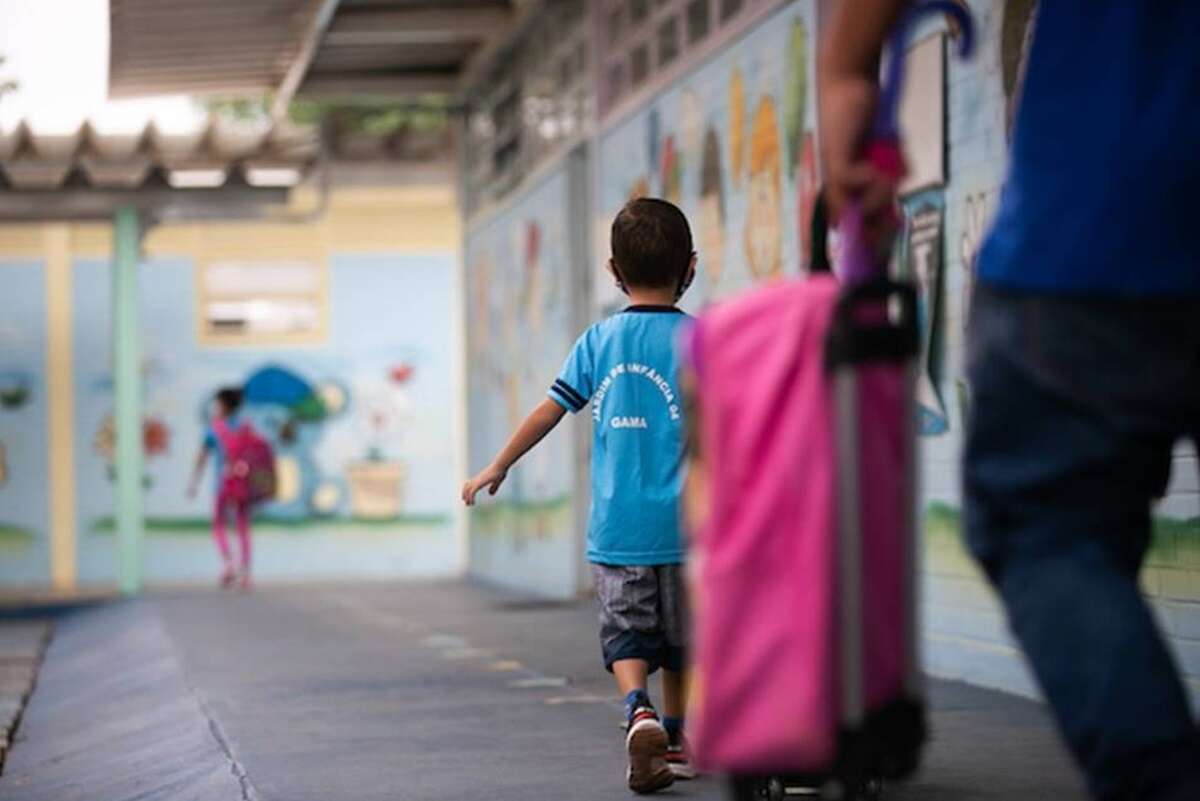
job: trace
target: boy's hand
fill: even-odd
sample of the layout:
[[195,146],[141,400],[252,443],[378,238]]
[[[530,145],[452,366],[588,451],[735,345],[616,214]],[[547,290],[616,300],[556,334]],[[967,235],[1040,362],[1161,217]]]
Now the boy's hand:
[[475,502],[475,497],[480,490],[487,487],[489,495],[494,496],[507,476],[507,470],[499,468],[494,465],[490,465],[464,484],[461,495],[462,499],[467,506],[473,506]]

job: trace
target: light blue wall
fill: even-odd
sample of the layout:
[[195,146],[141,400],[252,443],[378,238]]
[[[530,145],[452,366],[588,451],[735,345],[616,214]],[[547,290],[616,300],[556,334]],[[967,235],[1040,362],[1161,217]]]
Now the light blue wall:
[[[801,256],[800,206],[815,194],[815,60],[816,14],[813,2],[790,3],[631,113],[607,125],[598,138],[593,226],[598,262],[607,257],[607,226],[636,189],[672,200],[684,210],[690,220],[699,258],[697,281],[684,301],[691,310],[750,286],[771,263],[769,259],[752,272],[746,237],[764,237],[779,256],[780,275],[795,275],[806,262]],[[701,194],[706,137],[709,131],[716,135],[724,224],[716,229],[702,211]],[[751,211],[751,165],[757,145],[777,159],[778,168],[767,171],[768,184],[776,188],[775,200]],[[602,308],[619,301],[603,281],[596,294]],[[771,109],[760,121],[770,124],[756,126],[761,109]]]
[[0,471],[0,585],[49,585],[47,384],[45,371],[47,347],[45,277],[41,262],[4,262],[0,264],[0,443],[3,449]]
[[[264,579],[336,578],[358,576],[447,575],[457,570],[457,545],[451,523],[455,491],[452,371],[453,256],[379,255],[335,255],[330,261],[330,333],[322,344],[282,349],[201,346],[196,337],[194,264],[184,259],[156,259],[141,266],[140,283],[146,419],[161,425],[166,435],[165,451],[146,458],[147,582],[208,581],[218,573],[218,559],[207,530],[215,477],[210,463],[199,498],[189,501],[185,491],[203,435],[205,402],[220,385],[241,383],[265,366],[280,366],[320,397],[341,396],[341,404],[326,403],[320,420],[297,423],[291,441],[280,436],[279,425],[294,415],[283,403],[248,402],[247,415],[274,441],[276,452],[297,467],[300,480],[294,498],[267,507],[255,533],[255,570]],[[102,261],[79,261],[75,267],[74,291],[77,464],[80,581],[111,582],[115,566],[114,539],[105,522],[112,514],[112,488],[99,432],[111,409],[109,264]],[[404,472],[399,508],[385,520],[358,520],[350,466],[365,461],[371,448]],[[412,366],[412,377],[401,386],[391,377],[394,367]],[[386,427],[377,433],[372,421],[381,413]]]
[[[571,317],[573,282],[586,280],[582,272],[572,270],[568,220],[569,186],[566,167],[557,167],[489,215],[469,225],[465,251],[467,304],[469,465],[476,472],[490,462],[526,414],[544,399],[579,332]],[[515,466],[496,498],[483,498],[470,517],[470,572],[489,581],[560,597],[574,596],[576,589],[576,502],[573,491],[576,452],[569,423],[562,425]]]

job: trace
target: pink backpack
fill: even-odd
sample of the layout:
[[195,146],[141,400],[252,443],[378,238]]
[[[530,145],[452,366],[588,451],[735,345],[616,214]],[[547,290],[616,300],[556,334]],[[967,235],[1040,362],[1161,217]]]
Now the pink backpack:
[[909,287],[879,281],[847,291],[829,274],[772,285],[715,307],[700,317],[684,343],[691,369],[704,488],[700,521],[694,521],[690,571],[694,612],[694,684],[689,715],[691,744],[699,766],[737,775],[906,775],[915,767],[924,733],[914,611],[911,397],[908,365],[914,334],[891,324],[888,306],[913,313]]
[[257,505],[274,497],[276,492],[275,458],[270,444],[247,423],[243,423],[235,429],[230,429],[224,420],[218,419],[213,422],[214,431],[222,446],[224,458],[224,468],[219,487],[220,497],[240,504]]

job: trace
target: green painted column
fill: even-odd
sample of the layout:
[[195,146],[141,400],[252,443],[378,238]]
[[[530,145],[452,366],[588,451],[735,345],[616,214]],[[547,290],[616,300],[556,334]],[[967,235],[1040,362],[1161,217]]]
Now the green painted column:
[[141,226],[137,209],[127,205],[116,210],[114,225],[113,289],[112,295],[115,452],[115,519],[118,549],[118,578],[121,591],[126,594],[137,594],[141,585],[143,540],[144,536],[141,360],[138,318],[138,265],[140,253]]

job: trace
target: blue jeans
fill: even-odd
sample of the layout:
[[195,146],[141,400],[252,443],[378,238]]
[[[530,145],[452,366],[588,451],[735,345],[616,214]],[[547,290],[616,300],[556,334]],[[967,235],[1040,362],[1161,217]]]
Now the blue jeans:
[[1167,488],[1174,443],[1200,435],[1200,297],[1145,299],[1052,297],[980,286],[974,300],[968,340],[968,373],[971,389],[964,471],[967,543],[1002,598],[1012,627],[1056,716],[1057,722],[1097,799],[1200,799],[1200,738],[1178,671],[1138,586],[1138,575],[1151,535],[1151,502]]

